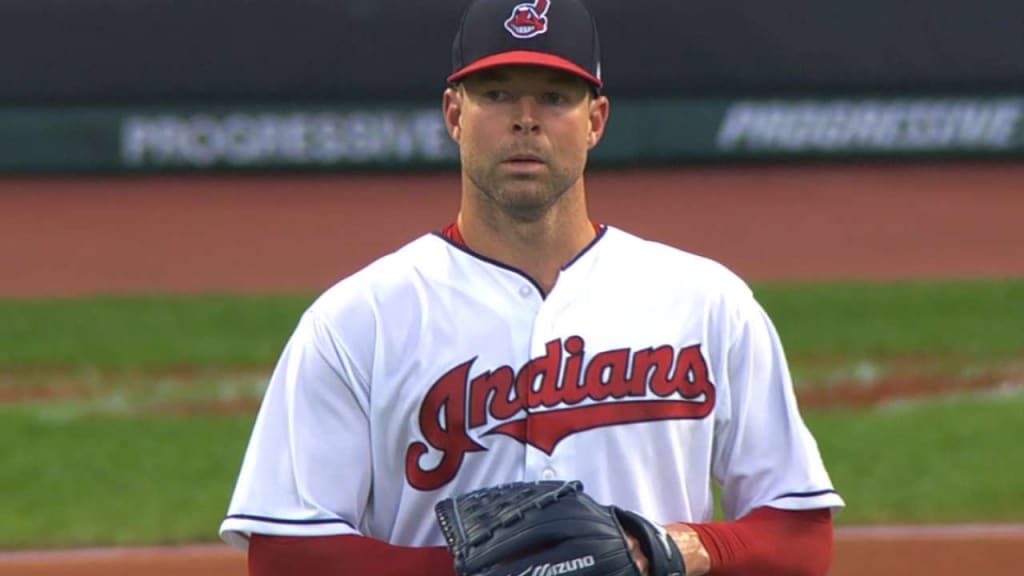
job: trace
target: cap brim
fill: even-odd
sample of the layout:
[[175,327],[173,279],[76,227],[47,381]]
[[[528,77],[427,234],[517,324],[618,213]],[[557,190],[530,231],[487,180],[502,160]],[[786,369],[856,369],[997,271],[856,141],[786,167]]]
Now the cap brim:
[[566,71],[579,76],[599,88],[603,87],[602,81],[581,67],[568,60],[550,54],[528,51],[509,51],[484,58],[464,67],[447,78],[448,83],[454,83],[473,73],[483,70],[501,66],[514,65],[532,65],[546,67]]

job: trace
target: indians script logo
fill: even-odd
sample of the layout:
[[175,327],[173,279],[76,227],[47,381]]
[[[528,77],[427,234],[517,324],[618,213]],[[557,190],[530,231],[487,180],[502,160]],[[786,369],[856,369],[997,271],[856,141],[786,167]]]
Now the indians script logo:
[[[574,433],[614,425],[674,419],[700,419],[710,415],[715,403],[715,388],[709,377],[708,367],[698,344],[677,350],[668,345],[634,351],[627,349],[608,350],[595,355],[583,366],[585,343],[582,337],[573,336],[566,339],[548,341],[544,355],[530,360],[516,371],[511,366],[504,366],[469,377],[476,357],[457,365],[442,376],[431,386],[420,407],[418,423],[425,442],[411,442],[406,453],[406,475],[410,484],[421,491],[434,490],[450,482],[459,470],[467,453],[487,450],[469,434],[473,432],[479,437],[502,434],[551,454],[559,442]],[[420,459],[431,450],[440,454],[440,462],[432,469],[421,468]],[[500,423],[485,430],[489,418]],[[525,414],[540,407],[557,409]]]
[[505,22],[505,28],[514,36],[521,39],[527,39],[547,32],[548,21],[546,16],[550,5],[550,0],[536,0],[532,3],[521,3],[514,7],[511,15]]

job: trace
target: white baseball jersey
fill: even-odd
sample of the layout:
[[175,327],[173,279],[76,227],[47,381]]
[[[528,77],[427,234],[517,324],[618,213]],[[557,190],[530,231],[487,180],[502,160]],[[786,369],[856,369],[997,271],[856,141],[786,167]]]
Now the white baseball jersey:
[[475,254],[435,233],[420,238],[333,286],[305,311],[269,382],[221,533],[223,539],[244,549],[249,534],[298,535],[359,534],[406,546],[444,545],[432,508],[440,499],[485,486],[521,480],[578,479],[596,501],[631,509],[658,523],[709,521],[713,512],[712,478],[722,484],[724,514],[735,519],[762,505],[792,510],[843,506],[798,411],[785,358],[773,326],[743,281],[715,262],[605,226],[591,245],[561,271],[554,289],[547,295],[525,274]]

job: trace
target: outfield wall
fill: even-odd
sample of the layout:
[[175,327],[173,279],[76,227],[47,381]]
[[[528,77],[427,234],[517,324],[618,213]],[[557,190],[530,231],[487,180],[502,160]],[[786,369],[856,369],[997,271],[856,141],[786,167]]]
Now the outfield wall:
[[[8,0],[0,4],[0,146],[0,173],[42,173],[267,170],[429,169],[455,166],[457,151],[444,132],[439,99],[450,64],[450,43],[464,0],[340,2],[317,0],[148,0],[142,3],[119,0]],[[603,55],[602,68],[613,107],[607,137],[592,157],[594,165],[617,166],[759,160],[938,157],[1020,157],[1024,151],[1024,42],[1017,0],[974,0],[968,10],[959,0],[867,0],[852,4],[800,0],[760,3],[731,0],[703,4],[673,0],[586,0],[599,22]]]
[[[456,166],[459,152],[446,133],[438,101],[408,105],[394,102],[371,105],[164,106],[39,108],[0,109],[0,172],[17,173],[210,171],[247,170],[441,169]],[[622,166],[758,160],[942,157],[1024,157],[1024,98],[1024,94],[970,98],[929,96],[897,98],[616,100],[605,137],[590,157],[593,166]]]

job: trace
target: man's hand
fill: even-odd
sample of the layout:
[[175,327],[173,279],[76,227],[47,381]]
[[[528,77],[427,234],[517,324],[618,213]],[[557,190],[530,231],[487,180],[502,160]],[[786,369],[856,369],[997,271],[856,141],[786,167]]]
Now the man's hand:
[[646,555],[643,551],[637,539],[627,533],[626,537],[629,551],[633,556],[636,562],[638,568],[642,576],[649,576],[648,567],[648,560]]
[[[710,572],[710,557],[695,531],[685,524],[673,524],[665,528],[669,535],[674,540],[683,556],[686,568],[687,576],[702,576]],[[648,576],[648,560],[637,540],[631,535],[627,535],[628,549],[635,559],[638,569],[643,576]]]

